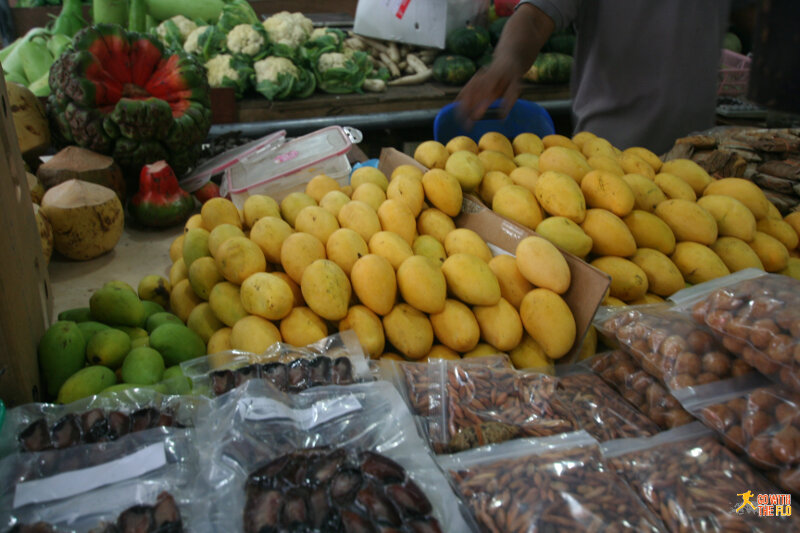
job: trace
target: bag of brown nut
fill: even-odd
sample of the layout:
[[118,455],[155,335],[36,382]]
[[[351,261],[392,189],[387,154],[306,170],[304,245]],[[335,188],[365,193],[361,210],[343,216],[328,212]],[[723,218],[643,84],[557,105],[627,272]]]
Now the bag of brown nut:
[[719,442],[711,431],[700,423],[696,422],[647,438],[612,441],[601,445],[607,466],[622,475],[654,513],[661,518],[669,531],[676,532],[700,531],[707,532],[779,532],[795,529],[790,517],[759,516],[758,502],[771,496],[781,496],[780,500],[784,501],[780,490]]
[[601,334],[616,341],[620,348],[632,356],[644,370],[658,379],[672,391],[691,386],[700,385],[745,374],[752,370],[750,366],[730,354],[714,337],[708,328],[693,321],[689,316],[672,308],[670,303],[615,308],[607,307],[601,308],[595,318],[595,324]]
[[661,383],[648,373],[644,371],[638,363],[626,353],[621,350],[613,350],[599,353],[582,363],[594,372],[626,400],[657,425],[660,429],[670,429],[691,422],[695,419],[681,407],[680,402],[671,394],[665,388]]
[[505,355],[472,360],[453,361],[441,359],[427,363],[396,362],[392,365],[395,385],[406,399],[413,414],[417,415],[421,430],[436,453],[453,453],[484,445],[521,437],[544,436],[577,430],[574,416],[559,396],[558,386],[559,380],[553,376],[532,372],[521,372],[514,369]]
[[579,427],[587,432],[600,442],[622,438],[645,437],[658,433],[660,429],[655,423],[632,406],[598,376],[586,370],[574,370],[560,377],[559,396],[565,401],[576,418]]
[[742,280],[732,275],[728,284],[720,288],[713,286],[706,288],[699,286],[693,291],[688,291],[676,301],[676,306],[699,323],[709,327],[725,348],[764,374],[800,392],[800,282],[786,275],[761,273],[758,277]]
[[454,487],[475,518],[482,532],[509,533],[605,531],[610,532],[635,531],[665,531],[661,522],[642,502],[624,480],[604,465],[597,441],[583,430],[554,436],[535,439],[520,439],[451,455],[437,456],[439,464],[449,475]]
[[752,376],[681,391],[675,394],[687,410],[712,429],[718,432],[725,444],[735,452],[744,454],[752,464],[764,470],[783,488],[800,496],[800,480],[797,475],[800,470],[800,394],[782,385],[770,383],[761,376]]

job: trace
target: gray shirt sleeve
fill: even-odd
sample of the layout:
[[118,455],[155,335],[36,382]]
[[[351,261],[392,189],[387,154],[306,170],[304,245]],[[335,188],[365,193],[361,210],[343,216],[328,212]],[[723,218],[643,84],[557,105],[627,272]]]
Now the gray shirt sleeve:
[[517,6],[525,3],[530,4],[540,9],[554,21],[554,31],[560,31],[566,29],[576,18],[580,6],[581,0],[521,0]]

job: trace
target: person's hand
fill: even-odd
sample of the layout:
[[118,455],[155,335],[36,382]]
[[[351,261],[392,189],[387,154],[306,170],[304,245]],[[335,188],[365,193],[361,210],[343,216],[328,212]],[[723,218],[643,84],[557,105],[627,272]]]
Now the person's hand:
[[519,66],[501,58],[495,58],[489,65],[480,69],[469,81],[459,93],[456,100],[458,104],[457,113],[466,128],[470,129],[474,122],[481,119],[492,103],[499,98],[502,98],[501,109],[502,116],[506,116],[518,98],[521,91],[520,83]]

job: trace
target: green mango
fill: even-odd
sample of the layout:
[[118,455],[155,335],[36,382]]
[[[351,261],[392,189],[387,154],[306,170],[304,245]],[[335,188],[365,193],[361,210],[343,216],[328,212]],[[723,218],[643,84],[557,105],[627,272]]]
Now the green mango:
[[83,368],[68,378],[63,384],[59,390],[57,399],[57,403],[66,404],[99,393],[108,387],[116,383],[116,377],[113,371],[104,366],[96,365]]
[[91,295],[90,302],[91,315],[93,319],[106,324],[117,326],[143,327],[147,318],[145,307],[132,288],[116,285],[106,284]]
[[85,340],[88,341],[96,332],[111,329],[111,327],[107,325],[93,320],[88,320],[90,321],[80,322],[77,324],[83,335]]
[[141,347],[149,347],[149,336],[145,336],[147,337],[140,337],[131,340],[131,350]]
[[180,325],[184,325],[183,321],[175,314],[168,312],[160,312],[149,316],[146,322],[146,328],[149,333],[152,333],[158,327],[164,324],[169,323]]
[[159,352],[149,347],[140,347],[130,351],[125,358],[121,368],[121,372],[122,380],[127,383],[146,385],[151,385],[161,381],[165,370],[164,360]]
[[165,369],[162,379],[162,383],[167,387],[167,393],[177,395],[190,394],[192,389],[191,380],[183,374],[182,368],[178,365],[174,365]]
[[47,392],[51,397],[55,397],[66,380],[84,366],[84,358],[86,343],[84,336],[77,323],[70,321],[57,321],[45,331],[38,345],[38,357],[40,366],[46,385]]
[[148,300],[141,300],[142,303],[145,309],[145,313],[148,318],[154,314],[158,313],[165,312],[165,308],[156,302]]
[[148,333],[144,328],[138,327],[118,326],[114,329],[118,329],[126,333],[132,341],[138,338],[147,337]]
[[190,267],[193,261],[201,257],[210,256],[211,254],[208,247],[209,231],[202,228],[190,228],[184,235],[183,250],[183,258],[187,269]]
[[120,383],[108,387],[102,390],[99,394],[114,393],[135,389],[148,391],[152,391],[154,397],[156,393],[167,394],[167,387],[160,383],[152,385],[142,385],[126,383]]
[[94,334],[89,340],[86,346],[86,359],[89,364],[94,365],[101,365],[113,369],[119,368],[131,348],[131,340],[127,333],[118,329],[110,328],[107,330],[101,330]]
[[169,366],[177,365],[184,361],[205,355],[206,353],[206,346],[201,337],[184,325],[172,324],[167,323],[160,326],[151,332],[150,337],[150,347],[156,350],[163,356],[165,364]]
[[57,317],[58,321],[71,321],[79,323],[92,320],[91,311],[89,307],[80,307],[65,310],[59,313]]

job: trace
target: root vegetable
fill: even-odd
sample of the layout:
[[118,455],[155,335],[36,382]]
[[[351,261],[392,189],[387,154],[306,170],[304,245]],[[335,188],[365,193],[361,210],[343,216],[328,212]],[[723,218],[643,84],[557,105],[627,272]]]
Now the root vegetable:
[[387,88],[387,84],[384,80],[377,78],[370,78],[365,80],[363,86],[362,85],[363,90],[373,92],[384,92]]
[[390,86],[398,86],[420,84],[425,82],[429,80],[432,76],[432,69],[427,69],[429,70],[423,72],[405,76],[400,77],[392,80],[387,83]]
[[398,47],[395,42],[390,42],[388,45],[388,49],[387,53],[390,58],[396,63],[401,60],[401,55]]
[[414,54],[410,53],[406,55],[406,60],[411,68],[417,73],[421,73],[431,69],[417,56]]
[[385,53],[381,53],[379,59],[380,57],[381,62],[385,64],[391,73],[392,77],[396,78],[401,76],[401,72],[396,63]]

